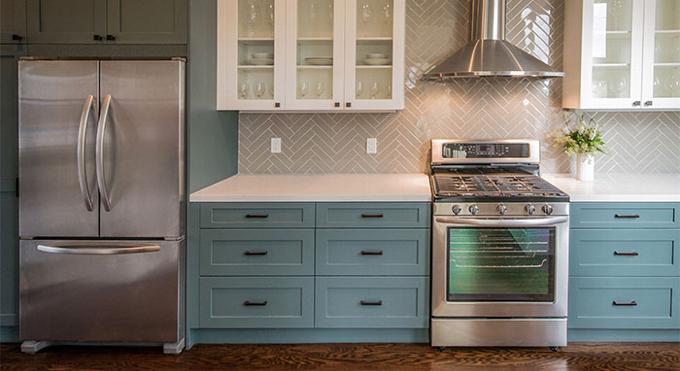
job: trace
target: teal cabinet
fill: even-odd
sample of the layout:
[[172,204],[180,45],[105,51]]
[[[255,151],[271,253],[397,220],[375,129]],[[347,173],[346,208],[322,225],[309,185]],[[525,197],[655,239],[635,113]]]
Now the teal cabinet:
[[70,43],[83,44],[100,43],[105,39],[106,31],[106,0],[26,0],[27,43]]
[[205,203],[201,205],[201,211],[200,222],[201,228],[314,228],[314,222],[315,208],[313,203],[277,203],[273,204],[265,203],[219,203],[211,204]]
[[226,275],[231,276],[273,276],[286,275],[295,276],[314,275],[314,230],[278,229],[259,230],[255,229],[205,229],[200,232],[200,273],[204,276]]
[[572,228],[680,228],[680,222],[678,213],[680,212],[680,204],[674,203],[576,203],[571,205],[570,211]]
[[318,229],[316,236],[316,275],[353,275],[374,276],[379,275],[424,276],[429,274],[430,232],[426,229]]
[[680,329],[680,277],[573,277],[570,282],[569,328],[630,329]]
[[428,227],[430,222],[430,209],[429,204],[423,203],[319,203],[317,206],[317,219],[316,224],[318,228],[391,228]]
[[574,276],[680,276],[680,229],[573,229],[570,236],[570,274]]
[[18,44],[26,42],[26,5],[25,0],[4,0],[0,2],[0,44]]
[[316,327],[329,328],[427,328],[429,324],[429,286],[427,277],[316,277]]
[[229,277],[201,277],[200,282],[200,326],[208,328],[310,328],[314,326],[314,277],[294,278],[274,278],[252,277],[247,278]]
[[118,44],[186,44],[187,12],[187,0],[107,0],[107,34],[115,37],[112,41]]

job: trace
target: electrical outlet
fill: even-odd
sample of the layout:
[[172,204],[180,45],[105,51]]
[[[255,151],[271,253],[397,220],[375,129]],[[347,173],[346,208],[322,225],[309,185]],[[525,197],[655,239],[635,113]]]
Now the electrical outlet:
[[367,138],[366,149],[367,154],[377,154],[377,139],[375,138]]
[[271,153],[281,153],[282,149],[281,138],[271,138]]

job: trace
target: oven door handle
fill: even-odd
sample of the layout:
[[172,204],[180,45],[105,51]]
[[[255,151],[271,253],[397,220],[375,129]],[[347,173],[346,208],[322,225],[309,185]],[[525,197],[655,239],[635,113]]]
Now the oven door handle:
[[503,219],[497,218],[493,219],[483,218],[462,218],[440,217],[436,217],[435,219],[437,223],[443,223],[455,226],[469,226],[492,227],[523,227],[546,226],[552,226],[569,222],[568,221],[568,216],[558,216],[554,217],[537,218],[515,219]]

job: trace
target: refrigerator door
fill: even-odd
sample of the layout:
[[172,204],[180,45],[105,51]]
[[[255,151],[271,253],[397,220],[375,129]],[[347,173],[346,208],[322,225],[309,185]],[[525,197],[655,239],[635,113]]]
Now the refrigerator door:
[[184,185],[184,61],[100,61],[100,77],[102,106],[98,125],[97,142],[97,174],[101,200],[100,237],[176,238],[182,235],[183,225],[182,212],[185,198]]
[[19,232],[21,237],[47,236],[52,237],[98,237],[98,194],[95,179],[95,136],[98,107],[98,61],[41,61],[21,60],[19,65]]
[[144,342],[176,342],[180,336],[180,303],[181,271],[184,241],[106,241],[22,240],[20,247],[21,278],[20,283],[20,337],[25,340],[53,341]]

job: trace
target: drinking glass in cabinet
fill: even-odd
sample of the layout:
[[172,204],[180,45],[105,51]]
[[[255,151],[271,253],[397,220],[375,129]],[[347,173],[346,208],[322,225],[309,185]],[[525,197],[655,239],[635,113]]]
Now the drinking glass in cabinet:
[[653,87],[654,97],[663,98],[675,98],[680,97],[680,0],[656,0],[654,49],[654,80]]
[[274,0],[239,0],[239,37],[262,38],[273,38],[274,28],[274,8],[275,4]]

